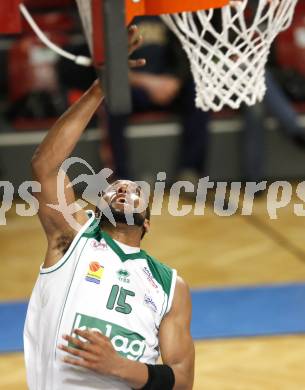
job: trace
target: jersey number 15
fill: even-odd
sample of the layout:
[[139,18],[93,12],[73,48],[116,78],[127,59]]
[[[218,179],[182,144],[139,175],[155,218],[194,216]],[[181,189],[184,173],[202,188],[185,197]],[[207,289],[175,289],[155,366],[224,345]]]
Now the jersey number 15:
[[118,312],[125,314],[130,314],[132,310],[132,309],[131,305],[126,302],[127,297],[130,296],[135,296],[134,292],[123,288],[117,285],[113,285],[106,305],[107,309],[111,310],[115,309]]

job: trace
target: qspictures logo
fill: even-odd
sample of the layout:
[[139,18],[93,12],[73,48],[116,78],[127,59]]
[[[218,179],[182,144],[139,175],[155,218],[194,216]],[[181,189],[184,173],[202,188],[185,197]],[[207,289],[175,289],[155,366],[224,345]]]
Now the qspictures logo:
[[[149,202],[152,216],[159,216],[166,210],[171,216],[182,217],[189,215],[200,216],[205,216],[208,191],[214,191],[214,202],[208,201],[209,211],[213,206],[213,211],[217,216],[228,217],[237,214],[244,216],[252,216],[255,197],[263,193],[266,198],[265,206],[270,219],[278,219],[278,211],[291,205],[295,216],[305,217],[305,181],[300,182],[296,186],[292,186],[288,181],[275,181],[267,185],[267,181],[242,183],[238,182],[211,182],[208,176],[198,179],[197,183],[186,181],[178,181],[172,184],[170,188],[166,188],[166,172],[159,172],[154,183],[149,183],[142,181],[135,182],[140,189],[143,201],[137,207],[133,203],[133,213],[127,211],[128,205],[124,210],[126,220],[129,225],[134,225],[134,214],[145,212]],[[89,207],[97,207],[102,213],[98,218],[104,217],[115,227],[116,222],[110,207],[103,196],[111,184],[112,170],[108,168],[102,169],[99,173],[95,173],[92,167],[84,160],[80,158],[72,157],[65,160],[59,170],[57,177],[57,204],[45,205],[61,213],[64,218],[71,228],[78,232],[82,227],[76,217],[76,213]],[[33,194],[41,192],[41,184],[36,181],[26,181],[18,187],[18,195],[24,202],[15,204],[17,214],[21,216],[33,216],[37,214],[40,206],[37,200]],[[0,225],[6,225],[6,214],[13,206],[14,193],[17,191],[9,181],[0,181],[0,191],[3,195],[0,199]],[[67,187],[73,187],[81,183],[86,185],[80,200],[69,203],[66,198]],[[83,173],[67,184],[66,175],[70,176],[68,170],[75,164],[80,164],[91,173]],[[191,195],[194,202],[190,203],[183,198],[183,192]],[[167,200],[165,203],[165,193],[168,193]]]
[[[143,356],[145,349],[146,345],[145,340],[141,335],[111,322],[107,322],[98,318],[92,317],[79,313],[77,313],[75,317],[74,323],[71,331],[71,335],[75,329],[88,330],[99,332],[110,339],[111,342],[116,351],[122,356],[131,360],[137,361]],[[79,338],[80,337],[75,334],[72,335]]]

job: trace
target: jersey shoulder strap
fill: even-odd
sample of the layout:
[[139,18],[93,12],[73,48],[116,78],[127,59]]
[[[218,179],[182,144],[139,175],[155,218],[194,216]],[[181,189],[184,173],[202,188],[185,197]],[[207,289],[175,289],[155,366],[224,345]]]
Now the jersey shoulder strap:
[[146,258],[150,271],[155,279],[162,287],[164,292],[167,296],[167,308],[164,314],[168,313],[171,307],[175,288],[177,275],[177,271],[162,263],[160,261],[146,253]]
[[[102,233],[99,225],[99,221],[95,218],[94,218],[91,223],[87,228],[83,234],[84,237],[89,238],[93,238],[97,240],[100,240],[102,237]],[[90,211],[86,213],[90,216],[92,217],[94,215],[93,211]]]

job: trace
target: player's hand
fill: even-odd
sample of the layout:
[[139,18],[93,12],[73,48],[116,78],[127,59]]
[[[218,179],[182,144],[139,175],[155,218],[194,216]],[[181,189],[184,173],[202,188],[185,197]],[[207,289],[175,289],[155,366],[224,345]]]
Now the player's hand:
[[[128,30],[128,49],[129,55],[130,55],[142,45],[143,39],[142,35],[140,34],[137,26],[136,25],[132,25]],[[129,67],[132,68],[136,68],[144,66],[146,64],[146,60],[142,58],[143,59],[129,60]]]
[[86,341],[83,341],[78,338],[67,335],[63,335],[63,339],[74,346],[60,345],[57,347],[63,351],[67,352],[67,355],[63,358],[64,362],[76,366],[80,366],[104,375],[112,375],[114,367],[118,366],[122,358],[115,350],[110,340],[105,336],[100,333],[91,331],[75,329],[74,333]]

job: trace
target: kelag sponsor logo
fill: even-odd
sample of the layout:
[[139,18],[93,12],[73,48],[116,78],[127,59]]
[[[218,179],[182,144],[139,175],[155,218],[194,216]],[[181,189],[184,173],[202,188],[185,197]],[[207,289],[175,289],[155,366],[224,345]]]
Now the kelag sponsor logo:
[[[139,334],[113,323],[102,320],[98,318],[92,317],[79,313],[77,313],[75,317],[74,323],[71,331],[71,335],[75,329],[88,330],[99,332],[110,339],[115,350],[122,356],[131,360],[139,360],[143,356],[146,344],[145,343],[145,339]],[[75,333],[73,336],[79,338]]]

